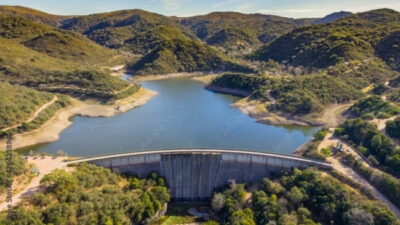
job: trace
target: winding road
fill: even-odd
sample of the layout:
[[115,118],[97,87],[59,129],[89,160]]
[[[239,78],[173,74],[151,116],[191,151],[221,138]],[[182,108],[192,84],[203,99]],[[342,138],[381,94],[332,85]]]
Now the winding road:
[[[41,112],[48,107],[54,103],[58,100],[58,97],[56,96],[54,96],[52,100],[49,102],[43,105],[37,110],[35,112],[29,119],[24,122],[27,123],[28,123],[32,121],[37,117],[38,117]],[[2,129],[3,132],[11,129],[16,128],[22,125],[22,123],[15,125],[11,127],[5,128]]]

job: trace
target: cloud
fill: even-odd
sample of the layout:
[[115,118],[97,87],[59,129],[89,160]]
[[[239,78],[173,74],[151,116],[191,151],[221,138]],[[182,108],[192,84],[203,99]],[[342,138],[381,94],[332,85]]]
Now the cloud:
[[162,3],[165,10],[176,11],[182,8],[182,3],[183,5],[184,0],[161,0]]
[[243,0],[223,0],[218,2],[217,2],[211,5],[211,9],[217,9],[225,6],[229,6],[236,3],[241,2],[243,2]]
[[254,5],[255,4],[249,3],[243,3],[245,4],[241,4],[237,6],[233,9],[233,11],[246,12],[252,9],[253,9]]

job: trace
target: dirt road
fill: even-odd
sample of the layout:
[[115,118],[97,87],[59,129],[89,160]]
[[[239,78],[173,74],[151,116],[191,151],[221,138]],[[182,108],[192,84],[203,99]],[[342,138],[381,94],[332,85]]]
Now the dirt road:
[[[37,156],[39,157],[29,157],[27,162],[33,164],[35,168],[39,171],[39,175],[33,178],[30,183],[26,186],[24,190],[21,191],[12,198],[12,205],[14,206],[18,204],[22,199],[32,196],[36,193],[43,190],[40,189],[40,180],[47,174],[51,173],[54,169],[59,168],[57,169],[65,168],[70,169],[66,167],[68,165],[62,161],[68,157],[60,157],[54,158],[49,156],[43,157]],[[0,212],[7,209],[8,204],[9,203],[5,202],[0,204]]]
[[[58,99],[57,95],[56,97],[55,95],[51,101],[47,103],[42,106],[37,110],[35,112],[29,119],[24,122],[27,123],[28,123],[32,121],[45,109],[49,106],[56,102]],[[22,125],[22,123],[15,125],[14,126],[2,129],[2,131],[6,131],[10,129],[18,127]]]
[[[340,162],[337,158],[333,157],[328,157],[327,159],[331,164],[334,169],[340,172],[344,175],[356,181],[365,187],[370,188],[373,192],[376,198],[386,203],[389,207],[396,215],[400,220],[400,210],[393,204],[380,192],[365,179],[354,171],[353,169],[347,166]],[[336,137],[333,136],[333,132],[329,132],[328,134],[319,146],[318,150],[321,150],[321,148],[328,148],[331,146],[336,146],[339,141]],[[363,166],[370,167],[370,165],[366,162],[364,160],[352,147],[347,145],[343,142],[343,147],[346,154],[350,154],[354,156],[358,161],[363,162]]]

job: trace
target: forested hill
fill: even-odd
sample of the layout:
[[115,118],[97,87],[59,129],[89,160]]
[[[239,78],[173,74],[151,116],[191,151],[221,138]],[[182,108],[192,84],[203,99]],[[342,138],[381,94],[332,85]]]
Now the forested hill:
[[196,38],[193,34],[170,18],[162,15],[141,10],[136,9],[134,10],[124,10],[107,13],[97,14],[86,16],[77,17],[64,24],[61,28],[76,31],[84,34],[97,43],[110,48],[119,48],[124,46],[125,42],[133,38],[140,33],[150,30],[162,25],[168,27],[178,29],[188,37],[196,39]]
[[[398,40],[388,41],[384,42],[388,36],[400,29],[400,13],[396,11],[388,9],[380,9],[357,14],[340,19],[331,23],[309,26],[305,26],[283,35],[267,45],[261,48],[253,54],[255,59],[267,61],[271,59],[280,62],[287,61],[294,65],[299,65],[322,68],[353,59],[366,59],[375,55],[376,49],[385,49],[384,43],[392,44]],[[390,59],[383,57],[385,60],[396,62],[396,59],[392,59],[389,54]],[[393,53],[394,57],[397,54]]]
[[149,74],[164,74],[180,72],[212,71],[225,71],[230,70],[248,72],[253,71],[248,67],[233,62],[215,49],[200,42],[191,40],[187,38],[181,39],[174,39],[162,42],[160,45],[151,52],[143,57],[139,62],[127,66],[138,75]]
[[37,89],[55,92],[68,93],[78,96],[83,95],[103,98],[108,100],[117,98],[137,90],[137,85],[127,89],[127,92],[116,94],[119,90],[127,88],[129,83],[121,80],[106,73],[97,71],[101,65],[109,63],[116,55],[115,51],[99,45],[89,39],[85,36],[77,32],[60,29],[32,21],[23,17],[0,15],[0,81],[7,81],[13,84],[18,84],[36,88]]
[[92,60],[99,62],[106,60],[113,55],[113,51],[103,47],[91,41],[83,35],[75,32],[58,29],[29,20],[21,17],[9,16],[4,16],[0,15],[0,37],[14,40],[16,42],[36,51],[44,53],[52,57],[70,61],[84,63]]
[[313,26],[315,24],[322,24],[332,22],[339,19],[344,17],[353,15],[353,13],[344,11],[339,11],[341,12],[336,12],[328,15],[320,19],[318,19],[312,22]]
[[287,32],[304,25],[308,25],[312,20],[297,20],[289,18],[259,14],[245,14],[234,12],[215,12],[206,15],[184,18],[176,18],[177,22],[191,29],[196,36],[209,44],[226,47],[233,47],[238,45],[244,47],[252,46],[261,43],[266,43]]
[[25,7],[19,6],[0,6],[0,15],[12,16],[25,18],[30,20],[34,22],[41,23],[47,25],[54,26],[52,27],[57,27],[61,25],[65,22],[74,17],[72,16],[62,16],[50,14],[37,10]]

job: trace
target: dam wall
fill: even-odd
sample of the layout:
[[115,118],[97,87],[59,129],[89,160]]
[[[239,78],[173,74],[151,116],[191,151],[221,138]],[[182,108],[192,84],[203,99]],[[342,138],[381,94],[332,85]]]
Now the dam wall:
[[85,162],[90,163],[122,172],[128,172],[136,174],[141,178],[145,178],[152,172],[157,172],[160,176],[164,177],[171,191],[171,197],[177,201],[183,201],[204,200],[211,197],[215,188],[222,187],[232,180],[234,180],[238,183],[245,182],[258,181],[266,177],[270,177],[271,172],[279,172],[282,170],[290,170],[294,167],[299,168],[305,168],[313,166],[323,169],[331,169],[330,164],[324,162],[292,156],[267,153],[240,151],[220,150],[166,150],[162,151],[154,151],[122,154],[91,158],[73,161],[70,163]]

